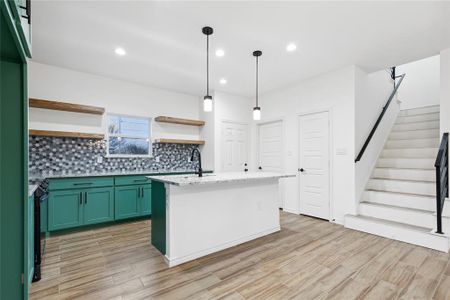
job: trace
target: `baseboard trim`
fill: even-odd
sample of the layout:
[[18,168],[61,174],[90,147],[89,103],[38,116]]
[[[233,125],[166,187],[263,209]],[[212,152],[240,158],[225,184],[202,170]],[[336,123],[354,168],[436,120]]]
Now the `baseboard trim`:
[[249,241],[271,234],[277,232],[281,230],[280,226],[275,227],[258,233],[225,243],[220,245],[187,255],[182,257],[174,258],[170,258],[165,254],[164,258],[169,267],[173,267],[198,258],[229,248]]

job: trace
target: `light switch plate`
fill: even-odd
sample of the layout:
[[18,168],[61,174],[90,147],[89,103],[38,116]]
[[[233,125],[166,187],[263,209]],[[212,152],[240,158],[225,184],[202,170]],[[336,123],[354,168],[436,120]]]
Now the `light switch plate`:
[[336,155],[347,155],[347,149],[345,148],[337,148],[336,151]]

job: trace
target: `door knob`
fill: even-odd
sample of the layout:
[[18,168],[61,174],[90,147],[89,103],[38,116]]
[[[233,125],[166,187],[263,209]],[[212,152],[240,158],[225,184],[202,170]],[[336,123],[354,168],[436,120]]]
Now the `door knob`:
[[261,170],[262,170],[262,167],[260,165],[258,169]]
[[303,172],[304,172],[304,169],[303,168],[299,168],[298,171]]

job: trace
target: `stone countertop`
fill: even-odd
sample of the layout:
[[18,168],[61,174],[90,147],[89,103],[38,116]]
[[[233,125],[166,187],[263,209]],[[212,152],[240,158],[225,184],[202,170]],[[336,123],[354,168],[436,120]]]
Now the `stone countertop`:
[[33,195],[34,193],[38,187],[39,186],[35,184],[33,185],[28,185],[28,197],[34,196]]
[[229,172],[231,173],[226,173],[204,174],[203,177],[198,177],[198,175],[192,175],[188,176],[184,175],[160,176],[146,176],[152,180],[157,181],[172,185],[179,186],[198,185],[231,182],[253,181],[257,180],[266,179],[275,179],[293,177],[297,175],[291,174],[285,174],[269,172]]
[[[93,172],[83,173],[57,172],[47,173],[29,174],[29,180],[39,180],[48,179],[65,178],[88,177],[110,176],[145,175],[155,175],[177,173],[183,174],[190,173],[195,173],[195,170],[178,169],[174,170],[146,170],[124,171],[109,171]],[[213,171],[203,171],[211,173]]]

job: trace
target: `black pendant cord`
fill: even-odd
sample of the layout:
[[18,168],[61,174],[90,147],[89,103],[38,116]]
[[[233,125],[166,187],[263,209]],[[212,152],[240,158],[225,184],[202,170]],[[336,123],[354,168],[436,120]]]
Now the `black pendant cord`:
[[207,91],[206,95],[209,96],[209,35],[207,35]]
[[256,107],[258,107],[259,101],[258,97],[259,93],[259,58],[260,57],[256,56]]

